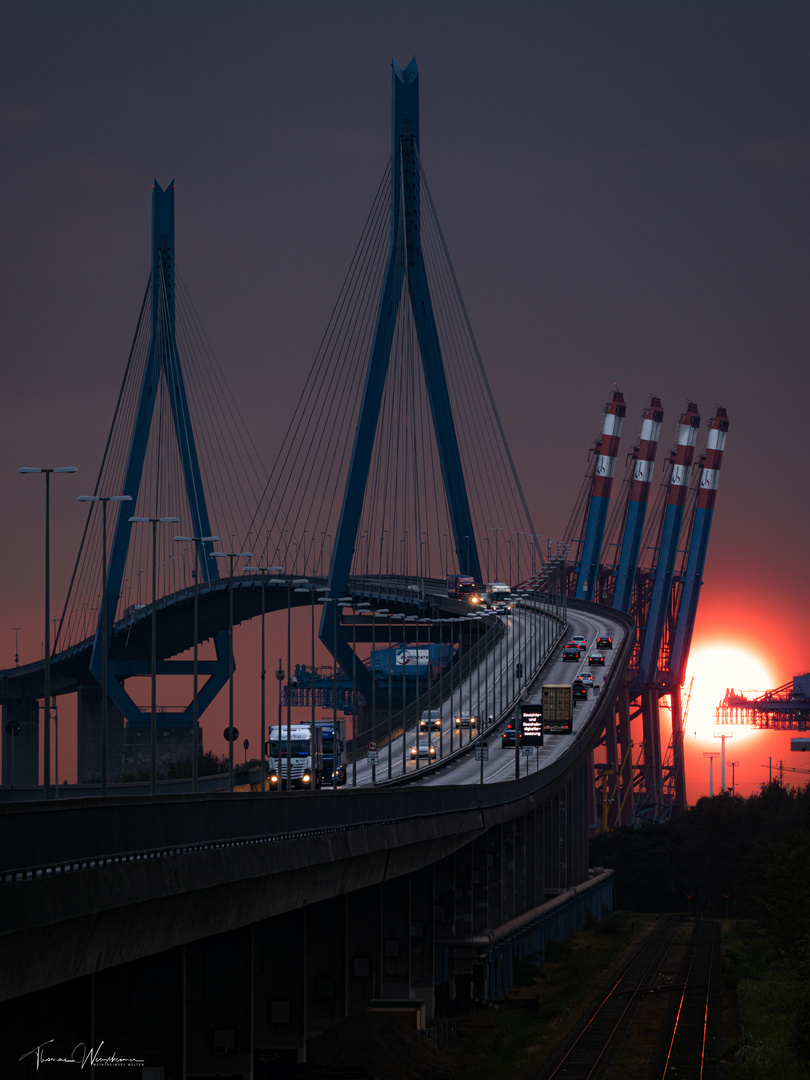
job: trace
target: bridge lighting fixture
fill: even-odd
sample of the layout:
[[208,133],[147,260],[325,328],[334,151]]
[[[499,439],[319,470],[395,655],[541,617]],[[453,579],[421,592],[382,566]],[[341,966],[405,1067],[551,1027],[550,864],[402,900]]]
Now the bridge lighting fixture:
[[20,467],[17,471],[21,474],[29,474],[33,473],[45,475],[45,625],[44,648],[44,686],[43,691],[44,701],[43,716],[44,720],[43,739],[43,787],[45,800],[50,800],[50,645],[50,515],[49,498],[51,473],[74,473],[78,471],[73,465],[65,467]]

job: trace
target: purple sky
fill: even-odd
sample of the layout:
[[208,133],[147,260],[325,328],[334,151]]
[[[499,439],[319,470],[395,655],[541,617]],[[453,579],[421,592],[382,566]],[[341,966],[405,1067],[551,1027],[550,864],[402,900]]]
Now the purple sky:
[[666,413],[661,450],[670,448],[687,397],[699,403],[704,420],[722,403],[731,421],[699,615],[698,639],[726,638],[758,650],[781,683],[808,665],[807,457],[810,126],[810,9],[806,2],[649,3],[361,3],[63,2],[4,4],[0,40],[3,223],[0,355],[3,371],[2,553],[5,568],[0,616],[2,666],[13,663],[14,626],[21,626],[21,660],[40,656],[42,482],[15,474],[18,465],[75,464],[83,475],[53,480],[54,594],[61,602],[83,522],[74,495],[92,489],[149,270],[150,184],[176,179],[177,263],[255,439],[270,461],[281,420],[296,403],[389,155],[390,59],[419,61],[422,157],[468,310],[539,533],[562,534],[615,380],[629,404],[620,462],[634,440],[649,393],[661,396]]

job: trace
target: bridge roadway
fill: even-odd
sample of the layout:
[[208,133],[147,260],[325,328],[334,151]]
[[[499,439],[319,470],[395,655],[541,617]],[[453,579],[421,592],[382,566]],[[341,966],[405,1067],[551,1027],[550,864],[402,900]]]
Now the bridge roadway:
[[[575,703],[574,737],[587,728],[603,697],[603,685],[608,686],[630,631],[609,613],[592,605],[590,611],[569,609],[566,632],[557,634],[557,643],[548,662],[527,681],[516,678],[517,663],[521,663],[525,673],[532,673],[542,631],[539,622],[547,616],[526,603],[516,606],[509,616],[500,616],[506,629],[491,657],[472,672],[462,685],[446,695],[438,706],[442,716],[442,728],[431,737],[437,754],[434,763],[411,756],[410,750],[415,744],[415,729],[411,727],[404,737],[397,732],[389,739],[384,715],[377,725],[378,763],[373,768],[365,757],[347,762],[348,782],[362,786],[401,783],[403,777],[429,785],[452,785],[481,783],[495,783],[515,777],[515,748],[502,749],[502,734],[507,720],[514,717],[514,703],[519,697],[525,709],[539,708],[543,683],[570,683],[581,671],[591,671],[595,681],[586,701]],[[542,770],[562,756],[568,736],[548,735],[529,763],[525,757],[520,758],[521,769]],[[585,637],[589,644],[576,665],[562,659],[562,646],[573,634]],[[595,648],[596,637],[607,635],[613,639],[613,649],[604,651],[605,667],[588,667],[587,657]],[[467,713],[478,717],[478,729],[453,730],[455,716]],[[474,743],[480,739],[488,743],[488,758],[483,767],[474,758]]]
[[[355,601],[376,600],[387,603],[396,602],[403,612],[418,614],[434,608],[456,616],[469,612],[469,605],[449,599],[440,580],[419,578],[363,577],[350,580],[349,591]],[[158,663],[194,648],[193,606],[194,588],[189,586],[158,600],[156,652]],[[116,621],[109,649],[109,660],[149,665],[151,661],[151,606],[147,605]],[[94,637],[90,636],[57,650],[51,658],[51,691],[55,695],[75,692],[78,684],[86,683]],[[200,585],[197,636],[201,645],[228,627],[230,579],[226,577]],[[264,592],[265,611],[268,615],[291,608],[311,608],[310,596],[295,590],[307,584],[325,590],[319,595],[326,595],[327,578],[314,576],[266,575]],[[43,663],[42,659],[0,671],[0,704],[41,697],[43,692]],[[234,626],[260,616],[262,603],[262,575],[235,575],[233,580]],[[191,660],[185,664],[191,674]]]
[[[484,785],[472,782],[479,767],[467,751],[453,770],[426,769],[419,785],[347,788],[318,795],[303,792],[136,796],[0,805],[0,1002],[338,897],[414,875],[461,855],[475,841],[496,835],[493,830],[524,829],[520,822],[538,815],[561,834],[560,845],[531,857],[544,861],[543,896],[587,880],[587,801],[591,754],[613,705],[618,685],[632,648],[633,626],[626,616],[590,605],[571,605],[571,632],[609,632],[615,644],[601,693],[578,707],[573,736],[549,736],[538,769],[515,780],[507,750],[503,766],[490,760]],[[528,891],[500,905],[497,926],[537,906],[538,893]],[[563,673],[555,654],[547,674],[561,680]],[[564,664],[565,679],[570,680],[575,665]]]

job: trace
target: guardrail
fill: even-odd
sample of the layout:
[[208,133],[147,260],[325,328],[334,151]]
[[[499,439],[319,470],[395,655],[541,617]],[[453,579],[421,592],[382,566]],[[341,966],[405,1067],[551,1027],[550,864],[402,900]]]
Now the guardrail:
[[[0,805],[0,879],[9,882],[22,873],[35,876],[56,872],[55,867],[87,867],[94,863],[182,854],[217,845],[226,847],[351,829],[387,827],[455,814],[481,814],[484,828],[487,814],[498,810],[500,818],[521,816],[540,795],[555,787],[597,742],[633,648],[634,624],[628,616],[603,608],[604,614],[625,626],[627,633],[592,721],[573,737],[561,757],[538,773],[496,784],[436,787],[341,790],[337,796],[290,792],[186,795],[126,796]],[[594,611],[594,605],[583,605],[583,610]]]

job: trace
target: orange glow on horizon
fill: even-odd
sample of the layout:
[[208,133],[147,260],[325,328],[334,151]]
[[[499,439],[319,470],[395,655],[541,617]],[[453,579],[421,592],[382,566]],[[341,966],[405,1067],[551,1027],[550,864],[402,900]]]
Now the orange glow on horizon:
[[[752,697],[778,685],[766,660],[747,646],[727,643],[716,643],[697,647],[690,652],[685,684],[682,694],[685,708],[689,684],[693,679],[689,710],[684,725],[685,737],[715,742],[714,736],[725,728],[717,725],[716,709],[729,687]],[[734,739],[751,736],[755,729],[746,725],[734,725]]]

